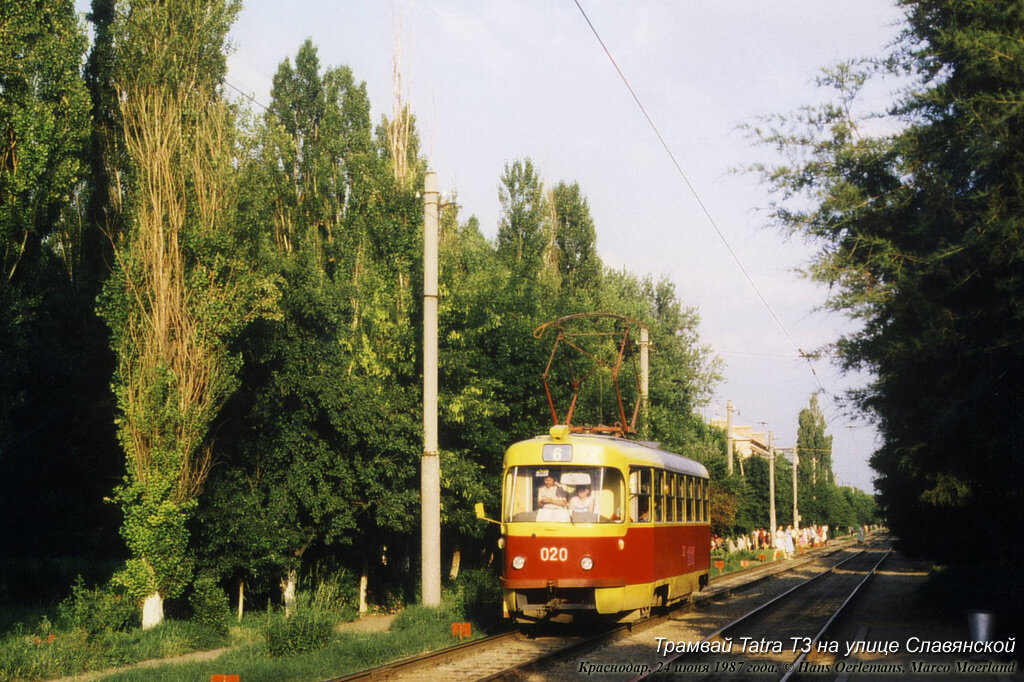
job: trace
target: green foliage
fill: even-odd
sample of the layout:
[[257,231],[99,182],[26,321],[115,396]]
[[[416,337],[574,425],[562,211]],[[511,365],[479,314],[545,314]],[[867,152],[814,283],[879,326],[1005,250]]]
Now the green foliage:
[[825,418],[819,406],[816,393],[810,399],[809,406],[801,411],[798,416],[797,444],[799,457],[798,470],[798,500],[802,524],[841,526],[850,516],[849,511],[844,508],[845,500],[838,492],[832,468],[832,435],[826,435]]
[[203,563],[239,577],[268,571],[283,575],[298,570],[307,550],[332,545],[356,546],[356,555],[380,555],[388,534],[409,532],[415,520],[418,432],[417,304],[413,294],[413,273],[419,270],[421,203],[409,186],[419,185],[420,162],[410,164],[411,179],[399,182],[391,173],[381,133],[373,136],[365,84],[356,84],[348,67],[321,68],[315,47],[307,40],[293,60],[282,63],[275,77],[270,108],[250,132],[240,174],[245,199],[239,211],[256,267],[281,289],[275,316],[250,323],[235,345],[243,360],[240,389],[220,414],[220,467],[215,468],[199,513]]
[[[1024,103],[1009,94],[1024,89],[1021,11],[1014,2],[963,3],[946,0],[903,2],[908,21],[903,40],[889,60],[841,65],[826,72],[820,83],[834,95],[824,105],[806,108],[793,118],[774,118],[759,136],[786,156],[783,164],[761,168],[765,180],[777,193],[775,216],[783,229],[815,239],[821,250],[809,273],[832,288],[830,306],[860,320],[859,327],[835,344],[845,367],[871,372],[874,381],[853,396],[859,406],[874,417],[884,441],[872,459],[883,514],[905,549],[951,563],[969,560],[960,547],[965,536],[979,549],[969,559],[1019,563],[1021,548],[999,538],[1021,535],[1021,413],[1024,409],[1021,307],[1024,295],[1020,181],[1024,174]],[[859,97],[870,78],[893,73],[914,81],[888,113],[888,126],[869,125]]]
[[30,272],[44,249],[67,258],[68,268],[74,263],[77,233],[67,212],[71,195],[84,175],[83,150],[88,130],[88,94],[79,74],[87,39],[70,0],[49,0],[36,3],[4,3],[0,16],[5,49],[0,54],[0,132],[0,288],[10,286],[22,265]]
[[503,209],[497,237],[497,255],[515,274],[519,285],[530,286],[541,267],[541,259],[545,244],[543,224],[548,209],[544,195],[542,181],[531,160],[527,159],[506,163],[499,190],[499,198]]
[[499,577],[495,570],[487,568],[462,570],[457,579],[448,587],[449,593],[447,600],[453,604],[453,608],[462,614],[463,618],[472,622],[479,628],[489,631],[501,625],[503,621],[502,612],[502,593]]
[[123,631],[104,631],[90,634],[84,629],[78,628],[67,630],[55,628],[44,619],[31,629],[20,626],[0,639],[0,680],[19,680],[48,678],[76,675],[84,672],[131,664],[142,660],[172,656],[222,645],[226,642],[221,636],[206,628],[195,624],[170,621],[159,627],[144,631],[137,628]]
[[208,573],[201,573],[193,583],[189,603],[192,609],[192,621],[208,628],[215,632],[226,634],[228,630],[229,614],[229,600],[227,595],[218,583],[216,577]]
[[109,677],[114,682],[173,682],[184,679],[208,679],[213,674],[222,674],[229,671],[253,682],[312,682],[352,673],[380,665],[386,662],[449,646],[455,642],[451,633],[450,620],[428,616],[417,616],[417,622],[422,627],[406,627],[379,633],[339,632],[332,641],[318,650],[283,658],[271,658],[264,643],[243,646],[225,653],[214,661],[181,664],[126,671]]
[[133,556],[117,579],[135,598],[156,594],[160,599],[177,596],[189,582],[193,566],[187,526],[209,467],[208,429],[227,396],[235,389],[238,359],[227,346],[243,325],[263,312],[276,296],[271,281],[255,277],[241,256],[231,220],[233,210],[232,115],[216,91],[225,72],[224,46],[228,29],[240,5],[232,0],[196,0],[182,3],[132,2],[131,11],[110,16],[100,46],[108,52],[119,110],[118,126],[106,133],[123,135],[125,155],[109,161],[126,167],[108,169],[112,174],[125,170],[132,181],[125,192],[124,232],[115,242],[116,270],[104,287],[98,308],[110,328],[111,346],[119,359],[113,383],[119,411],[118,436],[126,457],[126,475],[115,496],[124,513],[122,534]]
[[409,633],[445,629],[450,630],[450,623],[460,621],[463,615],[458,606],[449,602],[444,602],[438,607],[431,607],[420,605],[411,605],[401,611],[392,622],[389,630],[394,633]]
[[19,627],[0,640],[0,680],[19,680],[52,677],[85,669],[91,657],[87,643],[87,634],[81,630],[69,633],[56,634],[52,632],[44,632],[38,628],[31,632]]
[[334,638],[336,619],[328,612],[312,606],[307,599],[291,616],[285,616],[282,611],[269,616],[266,631],[267,650],[272,658],[282,658],[315,651],[324,647]]
[[0,465],[6,473],[0,485],[0,536],[5,537],[4,557],[41,557],[100,551],[113,534],[99,499],[110,490],[112,432],[109,393],[109,359],[92,308],[103,265],[94,256],[101,235],[82,220],[90,116],[88,93],[80,75],[87,38],[71,0],[49,0],[38,2],[5,2],[0,7],[0,265]]
[[169,486],[174,484],[165,473],[164,481],[157,481],[157,474],[144,484],[128,482],[118,490],[117,499],[124,509],[126,519],[120,531],[128,547],[136,557],[127,561],[123,570],[114,575],[113,582],[124,589],[133,601],[140,602],[147,596],[157,592],[167,599],[179,596],[191,580],[194,562],[190,554],[187,522],[196,502],[177,503],[171,498],[171,494],[153,485],[159,483]]
[[137,608],[134,601],[128,597],[125,590],[118,588],[115,584],[88,588],[80,575],[73,584],[71,594],[58,606],[59,623],[68,630],[81,630],[92,636],[104,633],[117,632],[126,630],[137,616]]
[[[588,203],[577,183],[567,184],[561,181],[551,191],[550,200],[552,205],[555,252],[553,256],[556,260],[562,286],[568,291],[584,293],[594,296],[602,275],[602,264],[596,249],[596,234]],[[592,300],[584,299],[583,304],[592,304]]]

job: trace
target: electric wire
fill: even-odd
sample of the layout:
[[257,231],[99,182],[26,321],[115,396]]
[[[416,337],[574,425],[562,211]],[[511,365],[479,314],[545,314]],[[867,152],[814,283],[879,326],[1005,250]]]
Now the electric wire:
[[578,0],[574,0],[575,4],[649,125],[680,176],[710,224],[747,281],[780,329],[807,364],[821,392],[827,393],[811,361],[811,356],[802,349],[788,330],[759,288],[722,231],[705,203],[688,177],[641,100],[634,89]]

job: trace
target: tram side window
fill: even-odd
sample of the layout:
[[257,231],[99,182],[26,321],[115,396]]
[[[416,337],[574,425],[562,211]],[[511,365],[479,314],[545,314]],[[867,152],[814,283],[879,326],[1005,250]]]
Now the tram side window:
[[651,520],[650,513],[651,469],[631,468],[629,481],[630,499],[630,519],[634,522],[645,522]]
[[704,501],[704,506],[703,510],[704,514],[704,521],[710,521],[710,493],[709,482],[706,480],[702,480],[701,483],[704,493],[703,497]]
[[686,522],[685,509],[685,475],[681,474],[676,474],[676,495],[675,499],[676,515],[676,522]]
[[678,474],[672,473],[666,473],[666,484],[665,488],[666,494],[666,522],[674,522],[677,520],[676,513],[676,505],[677,483]]
[[703,517],[703,501],[701,481],[698,479],[693,479],[694,499],[694,521],[701,522],[705,520]]
[[694,513],[693,484],[693,479],[689,476],[685,476],[684,486],[685,496],[685,507],[686,519],[689,523],[695,520]]
[[662,479],[663,473],[659,470],[653,470],[652,520],[656,522],[664,522],[664,509],[662,489]]
[[677,474],[673,473],[666,473],[666,520],[669,522],[676,522],[676,496]]
[[600,522],[621,522],[623,518],[623,506],[622,502],[623,482],[621,474],[618,470],[608,468],[603,471],[601,490],[596,501],[596,511],[599,515]]

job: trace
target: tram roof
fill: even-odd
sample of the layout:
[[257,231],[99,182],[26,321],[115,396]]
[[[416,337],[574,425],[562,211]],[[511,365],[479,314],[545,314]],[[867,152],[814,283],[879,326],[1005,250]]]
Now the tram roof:
[[542,445],[550,443],[562,443],[586,446],[597,446],[597,451],[586,447],[587,452],[575,462],[563,462],[567,464],[611,465],[626,464],[636,466],[652,466],[704,478],[709,478],[707,469],[701,464],[683,456],[660,449],[654,444],[628,440],[620,437],[596,434],[570,433],[563,427],[556,426],[551,429],[551,434],[539,436],[513,444],[506,452],[504,466],[520,466],[534,464],[553,464],[541,460]]

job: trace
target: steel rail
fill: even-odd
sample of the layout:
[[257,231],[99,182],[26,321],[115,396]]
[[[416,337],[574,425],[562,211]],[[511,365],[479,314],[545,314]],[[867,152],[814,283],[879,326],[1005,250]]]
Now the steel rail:
[[[735,590],[748,588],[780,573],[787,572],[842,550],[842,546],[829,550],[807,555],[804,561],[786,565],[779,570],[772,570],[756,575],[752,575],[748,582],[727,588],[711,594],[701,593],[691,595],[689,601],[679,603],[671,607],[669,612],[617,627],[565,647],[547,652],[502,671],[480,679],[476,682],[493,682],[517,677],[540,667],[544,664],[576,652],[598,647],[632,635],[664,622],[670,618],[675,611],[686,606],[693,606],[723,594],[729,594]],[[720,575],[711,579],[711,583],[722,580],[727,575]],[[744,571],[729,573],[728,577],[740,576]],[[753,574],[763,566],[744,570]],[[856,557],[850,557],[846,562]]]
[[861,589],[875,574],[880,566],[889,556],[892,550],[888,549],[868,572],[831,616],[814,637],[806,650],[802,652],[791,664],[790,668],[780,680],[780,682],[788,682],[797,672],[800,666],[814,649],[844,610],[858,594]]
[[[527,671],[570,653],[616,641],[664,622],[678,609],[687,605],[691,606],[715,597],[752,586],[778,574],[799,568],[816,559],[830,556],[844,548],[838,547],[832,550],[808,555],[805,561],[785,565],[781,569],[750,576],[750,581],[709,594],[694,593],[687,602],[683,602],[672,607],[670,612],[649,617],[637,622],[621,625],[563,647],[547,652],[481,679],[481,682],[492,682]],[[477,650],[502,643],[519,635],[518,629],[465,642],[441,649],[398,660],[373,668],[330,679],[325,682],[355,682],[361,680],[377,680],[473,655]],[[724,579],[742,576],[746,571],[755,574],[771,564],[762,565],[718,576],[710,579],[711,585]],[[830,571],[842,564],[836,564]]]
[[374,668],[331,679],[326,682],[353,682],[359,680],[379,680],[398,673],[408,672],[432,665],[440,661],[461,658],[469,655],[479,648],[501,643],[502,641],[514,638],[518,635],[518,631],[510,631],[483,638],[473,640],[439,650],[428,652],[382,665]]
[[[771,607],[794,593],[807,587],[822,578],[833,573],[840,567],[866,554],[867,550],[862,551],[838,563],[826,570],[796,585],[736,619],[725,624],[700,640],[695,646],[711,640],[736,627]],[[683,651],[664,661],[666,666],[686,657],[701,652],[697,651]],[[638,682],[659,674],[655,671],[651,671],[633,678],[628,682]]]

